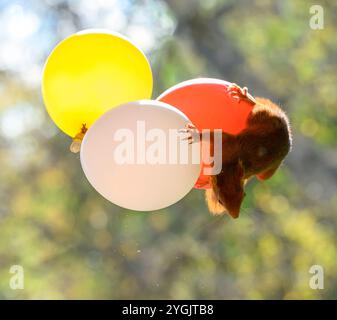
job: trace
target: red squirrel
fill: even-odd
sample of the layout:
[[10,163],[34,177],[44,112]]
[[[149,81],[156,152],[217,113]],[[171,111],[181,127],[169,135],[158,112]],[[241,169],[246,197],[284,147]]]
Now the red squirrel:
[[[291,148],[292,142],[292,137],[288,118],[281,108],[268,99],[263,98],[253,97],[249,94],[247,88],[241,88],[234,83],[230,88],[230,94],[239,99],[247,100],[253,104],[253,108],[247,120],[245,129],[238,134],[234,135],[222,132],[222,169],[220,173],[216,175],[210,176],[210,188],[206,190],[206,200],[210,211],[214,214],[222,214],[226,212],[234,218],[239,216],[241,204],[245,195],[244,186],[248,179],[255,176],[260,180],[265,180],[270,178],[276,171]],[[188,139],[191,144],[193,141],[193,136],[196,132],[196,128],[192,125],[188,125],[185,131],[189,134]],[[211,133],[210,141],[211,145],[211,153],[214,152],[214,137]]]

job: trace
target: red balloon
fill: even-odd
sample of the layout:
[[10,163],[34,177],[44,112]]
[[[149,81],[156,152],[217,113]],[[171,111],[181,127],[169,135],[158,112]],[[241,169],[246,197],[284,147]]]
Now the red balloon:
[[[157,99],[173,106],[182,111],[196,127],[200,132],[204,129],[221,129],[225,132],[232,134],[237,134],[246,127],[246,121],[252,109],[254,104],[246,100],[234,98],[227,88],[233,84],[229,82],[221,80],[208,78],[200,78],[182,82],[170,88],[160,95]],[[209,180],[209,176],[201,174],[194,188],[201,188],[205,189],[210,188]]]

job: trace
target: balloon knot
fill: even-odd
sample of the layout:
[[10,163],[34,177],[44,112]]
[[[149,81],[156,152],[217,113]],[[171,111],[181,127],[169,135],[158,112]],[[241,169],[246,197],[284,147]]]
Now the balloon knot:
[[82,124],[82,127],[79,133],[74,137],[72,142],[70,146],[70,151],[74,153],[76,153],[80,152],[81,144],[85,134],[86,133],[88,129],[87,130],[86,124]]

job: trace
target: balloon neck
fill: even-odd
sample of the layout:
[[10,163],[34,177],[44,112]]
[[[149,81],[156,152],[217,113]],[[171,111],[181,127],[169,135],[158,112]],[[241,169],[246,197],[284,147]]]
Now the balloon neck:
[[76,153],[80,152],[82,140],[83,140],[84,136],[87,131],[86,124],[83,124],[81,129],[79,133],[75,135],[72,142],[70,146],[70,150],[72,153]]

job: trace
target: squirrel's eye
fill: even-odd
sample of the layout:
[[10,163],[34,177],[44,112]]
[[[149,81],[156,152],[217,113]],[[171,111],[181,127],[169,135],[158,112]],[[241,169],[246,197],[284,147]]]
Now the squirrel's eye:
[[267,154],[267,149],[261,146],[260,148],[259,146],[258,152],[258,156],[261,157],[262,157]]

